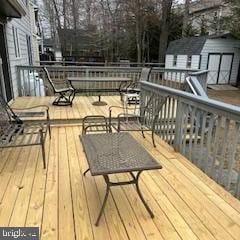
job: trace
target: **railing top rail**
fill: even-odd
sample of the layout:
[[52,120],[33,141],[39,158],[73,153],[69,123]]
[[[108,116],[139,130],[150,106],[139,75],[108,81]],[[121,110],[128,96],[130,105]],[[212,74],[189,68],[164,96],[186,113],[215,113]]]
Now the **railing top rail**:
[[195,76],[201,75],[209,72],[209,70],[202,70],[198,71],[190,73],[190,75]]
[[[135,71],[137,70],[139,71],[143,68],[141,67],[132,67],[110,66],[74,66],[48,65],[35,66],[25,65],[20,65],[16,66],[19,68],[34,69],[43,69],[41,68],[46,67],[49,69],[58,69],[65,70],[69,69],[73,70],[74,69],[78,69],[101,70],[131,70]],[[165,71],[172,72],[187,72],[191,73],[198,72],[198,70],[188,69],[173,69],[158,67],[154,67],[153,66],[152,71],[158,71],[167,72]]]
[[147,63],[139,62],[107,62],[109,61],[101,62],[88,62],[70,61],[38,61],[38,63],[47,64],[75,64],[84,65],[82,64],[89,65],[94,65],[98,66],[99,65],[103,66],[108,65],[135,65],[152,66],[163,66],[166,64],[164,63],[157,63],[145,62]]
[[214,112],[222,111],[220,113],[226,115],[226,117],[233,117],[235,120],[240,121],[240,107],[239,107],[229,104],[212,99],[208,98],[203,98],[199,96],[196,96],[190,93],[164,86],[156,84],[149,82],[144,81],[140,83],[144,89],[150,91],[157,93],[161,92],[169,96],[178,97],[182,98],[187,100],[189,104],[199,104],[196,106],[203,107],[204,105],[204,109],[208,109]]

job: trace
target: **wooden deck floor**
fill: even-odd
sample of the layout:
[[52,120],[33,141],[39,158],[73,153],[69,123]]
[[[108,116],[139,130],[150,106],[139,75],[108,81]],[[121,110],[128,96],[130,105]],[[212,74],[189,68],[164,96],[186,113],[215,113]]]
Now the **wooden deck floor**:
[[[41,230],[41,239],[85,240],[89,239],[104,240],[110,239],[114,240],[123,239],[142,240],[202,239],[213,239],[224,240],[239,239],[240,233],[240,202],[215,183],[187,160],[158,138],[157,143],[157,148],[152,147],[150,134],[144,139],[138,132],[132,135],[163,165],[163,169],[145,172],[141,177],[140,186],[144,195],[155,214],[155,218],[151,219],[139,199],[133,186],[127,186],[113,188],[98,228],[94,225],[105,191],[105,185],[102,177],[93,177],[89,175],[83,177],[82,173],[88,167],[82,147],[79,140],[80,126],[67,126],[65,127],[53,127],[51,140],[47,138],[46,144],[48,159],[48,166],[46,170],[42,170],[42,159],[39,147],[29,147],[3,150],[0,155],[0,226],[39,226]],[[116,180],[128,179],[128,174],[110,176]]]
[[[93,113],[103,115],[107,117],[109,116],[109,106],[122,106],[119,96],[102,96],[102,101],[104,101],[109,105],[103,106],[97,106],[92,105],[93,102],[98,100],[98,96],[77,96],[74,100],[73,107],[68,106],[64,107],[58,106],[53,106],[52,103],[55,97],[19,97],[13,102],[12,107],[18,108],[35,106],[40,104],[49,106],[49,112],[51,120],[77,120],[81,119],[87,115],[91,115]],[[113,112],[113,117],[115,117],[122,111],[117,110]]]

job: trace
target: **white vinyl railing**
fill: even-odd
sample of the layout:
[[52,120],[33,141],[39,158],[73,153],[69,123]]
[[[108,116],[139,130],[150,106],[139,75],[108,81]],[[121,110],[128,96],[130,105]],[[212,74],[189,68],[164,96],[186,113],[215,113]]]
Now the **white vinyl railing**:
[[[232,105],[199,96],[195,96],[194,94],[148,82],[141,82],[142,105],[151,97],[155,97],[157,103],[158,98],[167,97],[167,100],[159,114],[156,126],[156,133],[165,141],[174,146],[174,148],[186,157],[213,179],[228,190],[237,197],[240,198],[240,108]],[[149,122],[151,123],[152,116],[149,116]]]
[[[138,81],[141,71],[142,67],[116,67],[82,66],[62,66],[48,65],[47,68],[50,74],[51,78],[58,80],[63,78],[67,79],[69,77],[127,77],[134,81]],[[42,70],[43,66],[17,66],[18,78],[18,90],[20,96],[42,96],[46,94],[45,89],[49,85]],[[179,89],[182,88],[184,82],[186,77],[192,74],[196,74],[198,72],[188,69],[184,70],[180,69],[168,69],[156,67],[153,67],[150,77],[150,82]],[[201,84],[206,88],[207,71],[199,72],[199,79],[201,79]],[[80,83],[74,86],[77,88],[84,88],[86,83]],[[104,81],[100,87],[98,83],[94,83],[99,87],[105,88],[103,84],[110,84]],[[47,96],[52,93],[47,92]],[[96,88],[96,85],[91,87]]]

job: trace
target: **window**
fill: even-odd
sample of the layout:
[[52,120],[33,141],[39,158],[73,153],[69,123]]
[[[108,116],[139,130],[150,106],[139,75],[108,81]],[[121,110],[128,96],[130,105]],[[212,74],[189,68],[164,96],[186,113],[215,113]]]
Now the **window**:
[[176,66],[177,64],[177,55],[174,55],[173,60],[173,66]]
[[18,33],[18,29],[13,26],[12,27],[12,31],[14,43],[15,54],[16,58],[20,58],[21,57],[20,53],[19,38]]
[[32,55],[31,41],[31,37],[28,35],[26,35],[26,39],[27,45],[28,55],[29,65],[32,65],[33,64]]
[[192,62],[192,56],[188,56],[187,61],[187,68],[191,68]]

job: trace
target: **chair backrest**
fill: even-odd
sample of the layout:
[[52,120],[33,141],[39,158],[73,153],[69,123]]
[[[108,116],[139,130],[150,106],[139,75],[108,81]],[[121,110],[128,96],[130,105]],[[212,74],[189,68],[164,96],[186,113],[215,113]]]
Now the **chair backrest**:
[[0,136],[2,136],[2,135],[9,126],[10,126],[12,122],[12,118],[15,118],[20,120],[21,121],[12,110],[5,100],[4,100],[2,96],[0,96]]
[[140,112],[140,117],[141,121],[146,123],[147,120],[148,124],[150,122],[154,122],[161,112],[162,109],[165,104],[166,103],[169,96],[161,96],[154,94],[147,99],[146,100]]
[[150,68],[145,67],[143,68],[142,69],[139,81],[141,82],[142,81],[149,81],[150,74],[152,69]]
[[46,67],[43,67],[43,71],[45,72],[47,80],[52,88],[54,92],[54,93],[58,90],[64,88],[68,88],[70,87],[68,83],[69,82],[62,78],[59,77],[59,75],[57,79],[52,79],[50,76],[49,72]]
[[55,92],[56,89],[55,88],[54,83],[53,83],[49,73],[46,67],[43,67],[43,71],[45,72],[46,76],[47,79],[52,88],[53,88],[54,92]]
[[83,121],[82,134],[87,134],[88,132],[92,132],[96,133],[97,132],[101,133],[105,132],[108,133],[109,131],[109,127],[108,122],[105,116],[99,115],[90,115],[92,116],[87,116],[83,118]]

